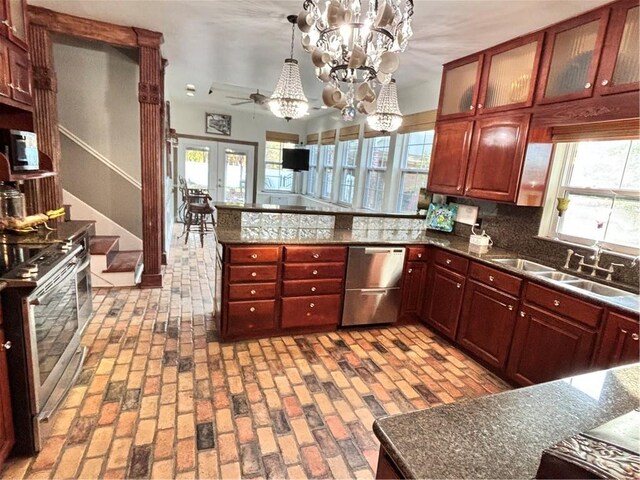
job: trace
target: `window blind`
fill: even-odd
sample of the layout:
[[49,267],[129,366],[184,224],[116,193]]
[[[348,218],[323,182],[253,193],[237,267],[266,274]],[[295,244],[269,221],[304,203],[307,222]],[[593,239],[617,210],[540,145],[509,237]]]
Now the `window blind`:
[[339,140],[342,141],[353,140],[358,139],[359,136],[360,124],[350,126],[341,128],[339,135]]
[[319,138],[319,134],[315,133],[317,134],[308,134],[306,138],[306,144],[309,145],[317,145],[318,143]]
[[321,144],[324,145],[334,144],[335,143],[336,135],[336,130],[334,129],[322,132],[321,137]]
[[640,138],[640,119],[629,119],[595,123],[574,125],[557,126],[552,128],[552,140],[554,143],[567,142],[574,142],[588,140],[628,140]]
[[266,141],[280,142],[285,143],[292,143],[299,144],[299,135],[297,134],[280,132],[268,131],[266,133]]
[[402,126],[398,129],[398,133],[403,134],[434,129],[436,120],[437,110],[429,110],[431,111],[420,112],[404,116]]

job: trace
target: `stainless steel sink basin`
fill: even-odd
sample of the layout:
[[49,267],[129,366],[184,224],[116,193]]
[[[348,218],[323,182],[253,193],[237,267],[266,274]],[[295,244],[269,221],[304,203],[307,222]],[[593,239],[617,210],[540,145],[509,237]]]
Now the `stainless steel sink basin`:
[[634,293],[629,292],[619,289],[600,284],[599,283],[587,280],[578,279],[576,280],[560,282],[566,285],[583,290],[588,291],[594,294],[606,297],[637,297]]
[[534,272],[536,276],[549,279],[555,281],[559,282],[580,281],[580,278],[569,274],[557,271],[545,272]]
[[543,272],[555,272],[555,269],[547,266],[543,265],[527,260],[519,258],[499,258],[497,259],[493,259],[494,262],[517,269],[523,271],[534,273]]

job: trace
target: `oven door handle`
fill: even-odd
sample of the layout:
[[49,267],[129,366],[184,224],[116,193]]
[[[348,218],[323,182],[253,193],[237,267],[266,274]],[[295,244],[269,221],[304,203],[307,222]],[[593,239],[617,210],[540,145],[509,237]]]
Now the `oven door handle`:
[[75,261],[72,261],[70,266],[66,270],[65,272],[54,278],[55,284],[50,288],[45,291],[40,295],[30,301],[30,304],[36,306],[41,305],[46,298],[55,290],[55,286],[68,280],[71,276],[76,275],[77,270]]
[[89,258],[86,260],[80,265],[76,268],[76,273],[78,273],[90,266],[90,258]]

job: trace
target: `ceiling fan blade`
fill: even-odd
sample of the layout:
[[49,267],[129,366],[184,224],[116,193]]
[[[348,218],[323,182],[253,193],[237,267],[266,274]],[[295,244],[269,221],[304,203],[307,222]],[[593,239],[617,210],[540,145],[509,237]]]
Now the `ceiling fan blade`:
[[253,101],[246,101],[242,102],[239,102],[230,104],[233,106],[237,106],[247,104],[253,103]]
[[249,101],[250,99],[246,97],[227,96],[226,96],[225,98],[231,99],[244,100]]

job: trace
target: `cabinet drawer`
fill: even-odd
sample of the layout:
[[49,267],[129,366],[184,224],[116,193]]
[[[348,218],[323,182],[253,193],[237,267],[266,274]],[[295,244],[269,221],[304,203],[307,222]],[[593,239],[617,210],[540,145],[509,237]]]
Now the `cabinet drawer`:
[[599,325],[603,310],[603,308],[597,306],[583,301],[568,295],[531,283],[527,283],[525,297],[527,301],[538,305],[550,311],[558,313],[566,317],[588,326],[595,328]]
[[407,261],[425,261],[427,258],[427,247],[407,247]]
[[272,330],[275,328],[275,300],[264,300],[262,301],[254,301],[232,302],[228,302],[227,329],[227,334],[234,335],[251,336],[253,332],[258,332]]
[[278,261],[279,253],[279,247],[273,246],[274,247],[269,246],[265,247],[230,247],[230,263],[235,264],[245,264],[268,263],[275,263]]
[[286,262],[345,262],[347,251],[346,247],[333,247],[313,246],[309,247],[287,246],[284,249],[284,257]]
[[256,282],[275,281],[277,277],[277,265],[267,265],[259,266],[229,266],[229,282],[232,283]]
[[343,283],[341,279],[320,279],[316,280],[289,280],[283,282],[283,290],[282,295],[287,297],[298,296],[316,295],[337,294],[342,293]]
[[341,295],[328,295],[310,298],[306,297],[283,298],[282,303],[282,319],[281,324],[282,328],[288,328],[312,326],[317,325],[336,325],[339,323],[341,310]]
[[470,276],[474,279],[515,296],[519,296],[520,288],[522,283],[522,279],[472,261],[470,269]]
[[256,283],[254,284],[235,284],[230,286],[229,291],[229,300],[235,301],[238,300],[265,299],[274,299],[276,294],[276,283]]
[[332,278],[343,278],[344,274],[344,263],[322,263],[304,264],[285,264],[283,277],[285,280],[298,279]]
[[443,250],[436,250],[435,255],[435,262],[449,269],[459,273],[466,274],[469,262],[468,260],[464,258],[448,252]]

